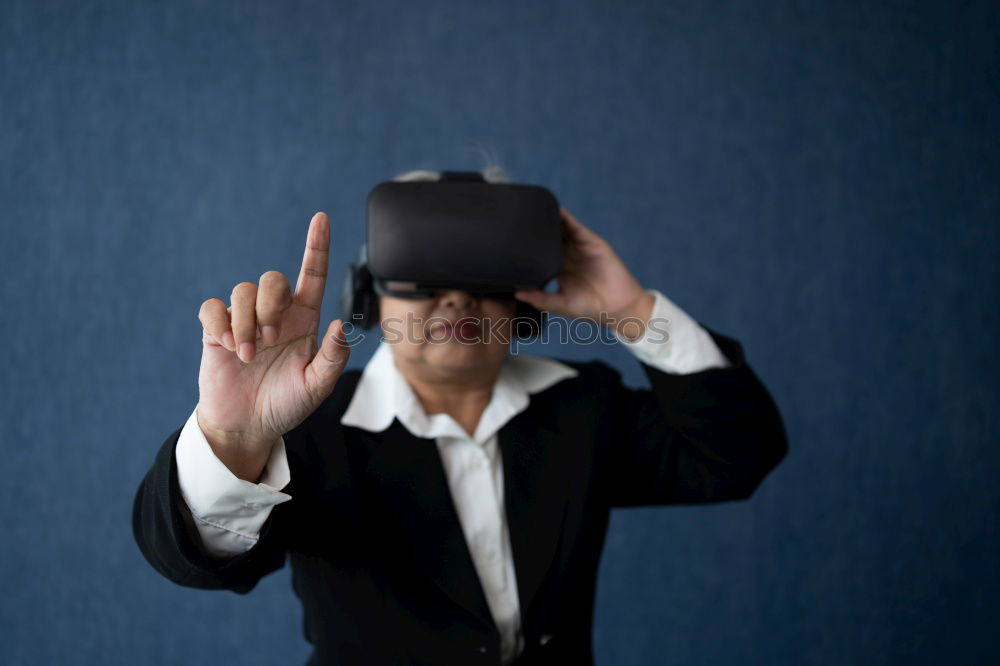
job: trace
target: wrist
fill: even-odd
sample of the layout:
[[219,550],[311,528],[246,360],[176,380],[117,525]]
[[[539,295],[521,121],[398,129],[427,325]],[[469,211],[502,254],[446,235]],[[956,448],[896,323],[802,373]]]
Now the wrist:
[[611,324],[616,333],[630,342],[640,339],[645,333],[655,302],[655,296],[644,288],[640,295],[619,312],[612,315]]
[[198,415],[198,425],[214,454],[229,470],[236,477],[256,484],[263,472],[278,437],[273,437],[238,431],[227,431],[205,426]]

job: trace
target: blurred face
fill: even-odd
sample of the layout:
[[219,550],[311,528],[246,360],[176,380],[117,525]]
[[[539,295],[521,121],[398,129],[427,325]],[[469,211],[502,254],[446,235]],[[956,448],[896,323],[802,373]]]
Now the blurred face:
[[387,342],[392,345],[397,365],[440,376],[463,376],[497,370],[508,352],[516,306],[515,301],[489,298],[459,290],[440,290],[432,298],[406,299],[387,296],[380,296],[380,309],[382,332]]

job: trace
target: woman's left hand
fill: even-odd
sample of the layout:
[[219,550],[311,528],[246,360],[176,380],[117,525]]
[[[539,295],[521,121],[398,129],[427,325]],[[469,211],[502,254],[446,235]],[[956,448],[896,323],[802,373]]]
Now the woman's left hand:
[[561,207],[560,212],[563,223],[563,258],[557,278],[558,288],[557,292],[546,292],[540,289],[516,291],[515,297],[541,310],[547,310],[568,318],[589,318],[613,327],[628,338],[636,338],[642,331],[636,332],[634,326],[622,328],[623,320],[641,321],[643,330],[648,322],[655,298],[640,285],[610,245],[606,241],[584,225],[565,209]]

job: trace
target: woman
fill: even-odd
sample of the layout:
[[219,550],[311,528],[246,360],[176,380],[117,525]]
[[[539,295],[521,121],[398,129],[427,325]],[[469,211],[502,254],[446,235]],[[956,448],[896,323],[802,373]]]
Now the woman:
[[[291,554],[295,589],[304,604],[306,637],[316,647],[310,664],[591,663],[590,633],[596,572],[611,507],[746,499],[786,452],[785,436],[776,407],[745,361],[738,342],[704,329],[658,291],[642,287],[608,244],[563,208],[564,254],[556,292],[519,291],[515,298],[541,310],[606,322],[642,364],[653,390],[627,390],[614,370],[600,362],[576,363],[508,353],[517,302],[446,289],[420,300],[380,297],[383,341],[363,372],[343,372],[350,352],[341,320],[333,320],[316,348],[328,264],[329,222],[322,212],[312,218],[296,288],[275,270],[233,288],[230,307],[216,298],[204,302],[199,316],[204,328],[199,403],[186,425],[168,438],[136,497],[133,527],[141,549],[156,569],[178,584],[246,592]],[[669,322],[670,337],[649,334],[651,321]],[[419,171],[402,179],[436,177]]]

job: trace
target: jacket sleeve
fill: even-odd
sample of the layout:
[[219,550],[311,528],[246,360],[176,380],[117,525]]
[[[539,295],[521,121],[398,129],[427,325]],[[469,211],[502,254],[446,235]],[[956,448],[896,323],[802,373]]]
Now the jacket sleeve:
[[729,501],[748,498],[787,453],[787,439],[783,423],[773,399],[747,363],[740,343],[704,327],[732,365],[722,368],[712,368],[688,374],[671,374],[640,361],[652,389],[631,389],[624,386],[618,373],[614,385],[614,433],[609,458],[609,499],[611,506],[631,506]]
[[162,445],[151,468],[142,481],[134,499],[132,522],[134,537],[143,555],[158,572],[179,585],[207,589],[227,589],[243,594],[249,592],[263,576],[283,566],[286,555],[279,532],[283,506],[276,506],[262,528],[258,542],[249,550],[234,557],[222,558],[209,555],[202,545],[190,512],[184,503],[178,481],[175,450],[181,429],[177,429]]

